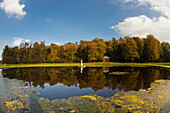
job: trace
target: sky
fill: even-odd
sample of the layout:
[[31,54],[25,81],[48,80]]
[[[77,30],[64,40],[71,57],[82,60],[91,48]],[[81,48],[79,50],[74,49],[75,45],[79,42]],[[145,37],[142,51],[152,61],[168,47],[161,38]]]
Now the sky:
[[0,0],[0,55],[5,45],[14,46],[18,46],[22,42],[35,42],[46,41],[47,46],[51,43],[62,44],[69,42],[78,42],[81,40],[91,40],[96,37],[106,40],[112,39],[113,37],[117,38],[126,36],[134,36],[145,37],[149,34],[153,34],[155,37],[161,41],[165,41],[170,42],[170,0]]

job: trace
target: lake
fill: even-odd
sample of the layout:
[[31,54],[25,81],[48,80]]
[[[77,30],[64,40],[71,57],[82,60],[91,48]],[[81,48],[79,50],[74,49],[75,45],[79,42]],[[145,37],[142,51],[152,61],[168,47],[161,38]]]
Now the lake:
[[93,113],[108,112],[112,113],[143,112],[161,112],[165,113],[170,111],[170,86],[169,88],[170,80],[170,70],[165,68],[153,67],[104,67],[92,68],[88,67],[84,68],[74,67],[66,67],[48,68],[42,67],[44,68],[18,68],[4,69],[0,70],[0,113],[55,113],[62,112],[73,113],[78,112]]
[[19,88],[24,88],[31,89],[35,88],[39,93],[38,96],[41,97],[48,98],[49,100],[58,99],[67,99],[71,97],[77,96],[81,96],[91,94],[97,94],[98,96],[109,97],[114,95],[115,93],[120,92],[144,91],[148,88],[153,81],[161,79],[169,79],[170,71],[170,70],[164,68],[152,67],[113,67],[93,68],[87,67],[83,69],[83,70],[77,67],[58,67],[56,68],[25,68],[3,69],[2,68],[0,77],[1,79],[1,84],[3,81],[3,85],[0,86],[1,93],[3,93],[3,90],[7,90],[11,88],[12,86],[16,86]]

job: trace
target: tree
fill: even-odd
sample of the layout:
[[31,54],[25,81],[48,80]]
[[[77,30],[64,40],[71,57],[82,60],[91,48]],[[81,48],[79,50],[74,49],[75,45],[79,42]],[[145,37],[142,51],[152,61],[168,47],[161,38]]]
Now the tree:
[[125,41],[125,43],[123,43],[122,48],[122,55],[125,61],[134,61],[134,60],[139,58],[138,49],[137,44],[133,38],[126,38]]
[[45,41],[41,41],[40,43],[36,42],[32,45],[32,43],[21,43],[20,46],[13,47],[9,47],[7,44],[3,50],[2,57],[2,63],[10,64],[21,63],[44,63],[49,62],[47,63],[64,62],[75,62],[80,61],[81,58],[84,62],[89,62],[96,61],[94,62],[102,61],[105,54],[106,55],[110,57],[110,61],[118,61],[122,62],[127,61],[160,61],[170,61],[170,46],[168,42],[164,42],[160,43],[160,41],[156,39],[153,35],[147,35],[145,39],[141,39],[138,37],[134,37],[132,38],[128,36],[123,37],[125,38],[120,37],[118,41],[116,38],[112,38],[114,39],[108,41],[104,41],[104,40],[96,37],[91,41],[87,41],[81,40],[78,45],[78,43],[72,43],[70,42],[63,45],[58,45],[51,43],[52,44],[48,47],[45,43]]
[[104,56],[106,52],[106,50],[107,48],[105,43],[103,39],[100,39],[96,37],[96,38],[91,41],[93,42],[88,43],[88,49],[87,47],[88,51],[88,61],[102,61]]
[[28,48],[27,47],[28,51],[27,62],[29,63],[33,63],[33,57],[32,59],[33,53],[32,44],[31,42]]
[[107,48],[105,43],[103,39],[98,39],[100,38],[94,37],[96,38],[91,41],[95,43],[96,43],[97,47],[97,50],[98,54],[96,54],[97,59],[98,61],[102,61],[104,56],[106,52],[106,50]]
[[138,37],[134,37],[132,38],[136,41],[138,49],[138,53],[140,58],[139,59],[141,62],[143,59],[143,40]]
[[41,43],[39,45],[39,62],[42,63],[46,63],[47,61],[48,54],[47,50],[47,46],[45,45],[45,41],[41,41]]
[[88,61],[91,61],[89,62],[93,61],[97,61],[97,58],[99,54],[98,52],[98,48],[96,43],[94,42],[90,42],[92,43],[88,43]]
[[8,63],[6,64],[10,63],[10,48],[7,44],[3,50],[2,57],[2,62],[3,64]]
[[51,63],[57,62],[57,59],[60,58],[56,55],[58,55],[58,49],[59,49],[58,45],[52,43],[48,48],[48,56],[47,61]]
[[80,43],[78,53],[79,51],[80,57],[84,62],[86,62],[88,61],[88,43],[89,45],[90,41],[85,41],[81,40]]
[[64,54],[65,56],[67,61],[72,62],[74,62],[76,59],[76,55],[78,48],[76,44],[70,42],[64,45],[66,46]]
[[40,55],[39,50],[39,46],[38,42],[35,42],[33,45],[33,54],[32,59],[33,57],[33,63],[38,63],[39,61],[39,55],[40,57],[39,53]]
[[167,42],[162,42],[161,44],[163,52],[163,59],[162,57],[163,61],[170,61],[170,44]]
[[121,59],[121,45],[120,45],[118,40],[115,39],[117,38],[113,38],[112,40],[113,42],[112,46],[113,50],[113,57],[111,58],[113,62],[114,61],[119,61],[117,60]]
[[149,61],[154,61],[159,59],[160,57],[159,46],[158,48],[159,43],[158,42],[153,35],[147,35],[146,37],[148,38],[144,39],[144,53],[143,54],[144,60]]
[[111,40],[107,41],[105,41],[106,47],[107,47],[106,52],[106,56],[109,56],[110,57],[110,61],[113,61],[114,54],[113,53],[113,41]]
[[13,58],[14,56],[13,61],[13,63],[18,63],[16,64],[20,63],[20,49],[16,46],[12,48]]
[[28,62],[29,60],[28,61],[29,55],[29,43],[21,43],[20,46],[20,61],[23,63],[30,63]]

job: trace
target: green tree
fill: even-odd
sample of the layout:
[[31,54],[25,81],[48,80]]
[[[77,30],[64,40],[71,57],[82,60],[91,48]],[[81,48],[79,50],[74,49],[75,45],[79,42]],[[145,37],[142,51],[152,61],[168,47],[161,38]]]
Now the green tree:
[[85,62],[89,61],[88,60],[88,43],[89,45],[90,41],[85,41],[81,40],[80,43],[79,47],[79,51],[78,51],[80,55],[80,58]]
[[2,57],[2,63],[5,64],[6,63],[8,58],[7,55],[9,50],[9,46],[7,44],[3,50]]
[[66,46],[64,54],[66,59],[68,60],[66,61],[73,62],[76,60],[76,55],[78,48],[76,44],[70,42],[66,44],[65,43],[65,48]]
[[99,55],[98,51],[98,47],[96,43],[94,42],[90,42],[92,43],[88,43],[88,61],[91,61],[89,62],[93,61],[97,61],[98,53]]
[[18,63],[16,64],[20,63],[20,49],[16,46],[12,48],[12,51],[14,59],[13,63]]
[[27,58],[25,57],[27,57],[26,52],[26,45],[23,43],[21,43],[20,46],[20,57],[21,63],[26,63]]
[[28,49],[27,52],[28,52],[27,59],[28,64],[29,63],[33,63],[33,57],[32,59],[33,53],[32,42],[27,49]]
[[32,59],[33,59],[33,63],[38,63],[39,59],[39,46],[38,42],[35,42],[33,45],[33,52],[32,50],[33,54]]
[[5,64],[12,64],[16,63],[16,55],[14,49],[10,48],[7,44],[3,50],[2,57],[2,63]]
[[52,43],[49,47],[48,49],[49,53],[48,52],[49,56],[48,54],[48,60],[47,58],[48,62],[52,63],[57,62],[57,61],[59,57],[57,56],[58,54],[58,47],[59,49],[58,45]]
[[45,41],[41,41],[41,43],[39,45],[39,56],[40,54],[39,58],[39,62],[42,63],[46,63],[47,61],[48,54],[47,50],[47,46],[45,45]]

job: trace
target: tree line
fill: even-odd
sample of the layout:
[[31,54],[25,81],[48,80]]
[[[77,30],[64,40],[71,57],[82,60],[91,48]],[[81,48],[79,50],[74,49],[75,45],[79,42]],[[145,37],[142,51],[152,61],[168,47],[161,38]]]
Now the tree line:
[[50,63],[71,62],[80,62],[78,61],[82,60],[85,62],[95,62],[102,61],[105,55],[110,57],[110,61],[113,62],[143,62],[164,61],[170,61],[170,44],[167,42],[162,42],[162,43],[152,35],[147,35],[146,38],[133,37],[125,36],[124,38],[120,37],[119,39],[113,38],[114,39],[108,41],[104,41],[104,40],[96,37],[92,41],[88,41],[82,40],[78,43],[72,43],[70,42],[63,45],[59,45],[52,43],[49,46],[45,45],[45,41],[41,41],[40,43],[36,42],[34,44],[30,43],[21,43],[20,46],[10,47],[7,44],[3,50],[2,57],[2,63],[5,64],[10,64],[31,63]]

